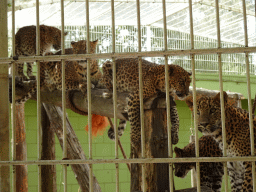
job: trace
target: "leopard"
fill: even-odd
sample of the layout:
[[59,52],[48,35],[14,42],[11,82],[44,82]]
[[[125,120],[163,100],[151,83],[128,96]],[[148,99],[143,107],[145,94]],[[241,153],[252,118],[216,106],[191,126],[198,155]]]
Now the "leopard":
[[[223,97],[225,113],[225,127],[226,133],[227,155],[228,157],[243,156],[250,156],[251,154],[250,136],[249,119],[249,114],[246,110],[233,106],[228,103],[228,95],[224,90]],[[221,109],[220,98],[220,93],[219,93],[212,97],[208,96],[202,96],[197,99],[197,110],[198,130],[202,132],[204,136],[205,135],[211,136],[218,142],[221,149],[223,150],[222,131]],[[253,192],[252,171],[252,163],[248,161],[237,161],[235,162],[228,162],[228,167],[229,173],[234,181],[231,181],[231,187],[232,191]],[[252,117],[253,121],[254,139],[255,137],[256,121],[256,117],[253,115]]]
[[[158,94],[161,92],[165,92],[165,65],[159,65],[143,59],[139,58],[123,58],[121,59],[116,59],[116,90],[119,92],[129,92],[128,99],[128,111],[127,111],[131,129],[131,143],[134,149],[140,151],[140,142],[141,138],[140,133],[140,109],[139,86],[139,59],[141,59],[142,66],[143,90],[143,100],[153,99],[157,98]],[[190,78],[191,74],[178,65],[174,65],[170,64],[168,67],[169,81],[170,91],[171,95],[177,95],[179,99],[184,99],[189,93],[189,87],[191,80]],[[102,69],[103,71],[103,76],[102,80],[104,85],[109,91],[113,91],[112,72],[112,62],[106,61],[103,65]],[[172,135],[172,142],[176,144],[178,141],[178,137],[177,130],[172,130],[173,134]]]
[[[36,55],[36,26],[32,25],[30,26],[25,26],[19,29],[15,35],[15,55],[12,59],[17,60],[19,56],[32,56]],[[43,55],[51,50],[51,48],[57,50],[61,49],[61,30],[55,27],[51,26],[44,25],[40,25],[40,55]],[[20,62],[16,71],[16,74],[19,78],[22,81],[30,79],[30,80],[34,80],[36,79],[34,75],[32,73],[33,70],[32,63],[27,63],[27,73],[28,79],[23,72],[24,64]],[[65,32],[64,32],[64,36],[65,36],[69,33]]]
[[[71,61],[65,60],[65,83],[66,91],[75,90],[80,91],[85,94],[87,90],[87,68],[86,61],[82,60],[83,61]],[[62,90],[62,66],[61,61],[49,61],[47,62],[40,62],[40,88],[48,88],[50,92],[55,89]],[[16,104],[25,103],[31,96],[31,95],[35,93],[37,88],[35,81],[31,86],[30,90],[28,92],[23,98],[16,100]],[[97,60],[92,60],[90,64],[91,68],[91,76],[99,73],[99,69],[98,65]],[[80,41],[77,42],[71,42],[71,46],[73,47],[72,53],[76,55],[79,45],[80,45]],[[96,50],[94,49],[97,45],[98,41],[94,41],[89,43],[92,48],[91,53]],[[54,53],[48,51],[45,56],[54,55]],[[86,53],[86,48],[82,47],[84,51],[83,53]],[[81,40],[82,42],[86,40]],[[58,51],[56,54],[59,54]],[[70,53],[72,52],[67,52]]]
[[[221,162],[200,162],[200,185],[209,187],[212,191],[216,192],[220,192],[221,190],[222,182],[222,178],[224,174],[224,170],[223,163]],[[222,151],[219,147],[219,144],[210,136],[202,136],[199,140],[199,156],[202,157],[222,157]],[[174,163],[175,175],[176,176],[184,179],[188,172],[192,169],[196,171],[196,164],[195,162],[191,162],[189,163]],[[182,149],[177,147],[173,148],[176,155],[176,158],[179,158],[196,157],[195,146],[195,142],[191,142]]]

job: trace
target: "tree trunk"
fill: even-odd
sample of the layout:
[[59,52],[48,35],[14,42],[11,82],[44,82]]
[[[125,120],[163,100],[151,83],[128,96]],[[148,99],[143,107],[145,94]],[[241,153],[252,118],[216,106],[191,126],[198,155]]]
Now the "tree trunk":
[[[50,121],[44,108],[42,104],[41,108],[41,112],[42,138],[42,152],[41,159],[44,160],[54,160],[55,158],[55,138],[54,131],[51,127],[50,125]],[[41,168],[41,176],[42,180],[41,191],[54,192],[58,191],[57,190],[56,183],[56,165],[42,165]]]
[[[146,158],[168,158],[168,141],[167,136],[166,109],[154,109],[150,110],[145,110],[144,114],[145,140],[145,150]],[[146,176],[146,192],[162,192],[169,191],[169,164],[163,163],[158,163],[154,164],[145,164]],[[132,164],[131,169],[131,192],[138,191],[142,191],[142,181],[141,168],[140,164]],[[141,153],[131,147],[131,159],[141,157]]]
[[[16,105],[16,139],[15,144],[16,142],[16,160],[20,160],[25,161],[27,160],[27,151],[26,138],[25,121],[24,104],[20,104],[22,105]],[[28,174],[27,169],[27,165],[17,165],[16,168],[16,191],[19,192],[27,192],[28,190],[28,182],[27,178]]]
[[[63,114],[61,108],[50,104],[46,104],[44,103],[43,105],[46,111],[51,123],[51,126],[58,138],[62,148],[63,148],[63,137],[62,118]],[[67,149],[68,159],[86,159],[86,157],[81,146],[73,129],[67,117],[67,124],[66,122],[67,128],[67,143],[68,145]],[[75,175],[82,192],[88,192],[89,190],[89,165],[87,164],[72,164],[71,167],[74,172]],[[94,175],[93,180],[93,184],[94,192],[101,192],[101,189]]]

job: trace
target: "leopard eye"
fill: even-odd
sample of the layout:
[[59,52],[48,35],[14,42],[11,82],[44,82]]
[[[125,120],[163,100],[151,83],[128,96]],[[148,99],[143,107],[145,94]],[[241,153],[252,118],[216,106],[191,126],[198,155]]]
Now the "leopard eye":
[[211,108],[210,111],[210,113],[213,113],[217,110],[215,108]]

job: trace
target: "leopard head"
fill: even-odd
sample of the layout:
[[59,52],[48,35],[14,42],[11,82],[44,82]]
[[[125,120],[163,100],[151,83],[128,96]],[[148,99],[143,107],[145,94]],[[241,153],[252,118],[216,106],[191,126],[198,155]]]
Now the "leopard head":
[[[53,37],[53,44],[52,45],[55,50],[60,50],[61,48],[61,31],[60,30],[56,28],[56,30]],[[64,38],[67,34],[67,32],[64,32]]]
[[[195,167],[195,163],[174,163],[175,172],[175,176],[182,178],[184,178],[191,169]],[[188,156],[184,150],[177,147],[176,148],[175,146],[174,151],[176,155],[176,158],[179,158],[188,157]]]
[[[197,114],[198,126],[198,130],[202,132],[205,135],[213,135],[221,126],[221,114],[220,97],[220,93],[217,94],[217,95],[213,97],[203,96],[197,99]],[[227,99],[228,97],[226,92],[223,92],[224,96],[224,106],[228,105],[227,104]]]
[[[85,40],[81,40],[76,42],[74,40],[73,42],[72,40],[71,45],[73,49],[73,54],[87,54],[87,41]],[[95,53],[96,51],[96,47],[98,43],[98,40],[97,40],[90,42],[90,54]]]
[[[169,82],[170,92],[171,93],[175,93],[178,97],[178,98],[182,100],[186,98],[187,95],[188,97],[189,91],[189,87],[191,82],[190,75],[191,77],[191,73],[188,72],[181,67],[177,65],[168,65]],[[155,66],[150,69],[149,72],[153,72],[155,77],[155,82],[156,88],[163,92],[165,92],[165,65],[160,65],[156,66]]]

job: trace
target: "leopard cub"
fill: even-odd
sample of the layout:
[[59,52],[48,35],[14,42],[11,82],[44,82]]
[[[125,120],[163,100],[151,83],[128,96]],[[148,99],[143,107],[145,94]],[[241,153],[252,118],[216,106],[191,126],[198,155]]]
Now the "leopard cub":
[[[84,61],[65,61],[65,83],[66,91],[71,90],[78,90],[84,93],[87,91],[87,67],[84,63]],[[51,61],[49,62],[40,62],[40,84],[41,88],[44,87],[48,88],[51,91],[55,89],[62,90],[62,66],[61,61]],[[31,87],[29,91],[23,98],[16,101],[17,104],[24,102],[30,98],[32,94],[36,92],[36,82]],[[97,60],[92,60],[90,67],[96,70],[94,72],[91,68],[91,75],[94,75],[98,73]],[[76,53],[80,44],[79,42],[73,42],[71,45],[73,48],[72,52],[69,49],[68,53]],[[97,46],[98,41],[93,41],[95,42],[90,42],[91,50],[95,51],[95,47]],[[84,47],[79,47],[84,51],[79,53],[86,53],[86,48],[85,50]],[[54,55],[52,52],[48,52],[44,55]],[[84,41],[86,40],[81,40]],[[55,53],[58,54],[60,53]]]
[[[12,58],[17,59],[19,55],[20,56],[31,56],[36,55],[36,26],[32,25],[31,26],[27,26],[20,28],[17,32],[15,36],[15,56]],[[55,48],[53,49],[58,50],[61,48],[61,30],[55,27],[44,25],[40,25],[40,55],[42,55],[47,52],[51,50],[51,48]],[[27,80],[27,78],[24,74],[23,72],[24,64],[22,63],[23,64],[18,64],[18,68],[16,71],[16,75],[18,75],[21,79],[22,80]],[[34,80],[35,76],[32,75],[32,63],[27,63],[27,75],[29,79]],[[65,32],[65,37],[67,34],[67,32]]]

